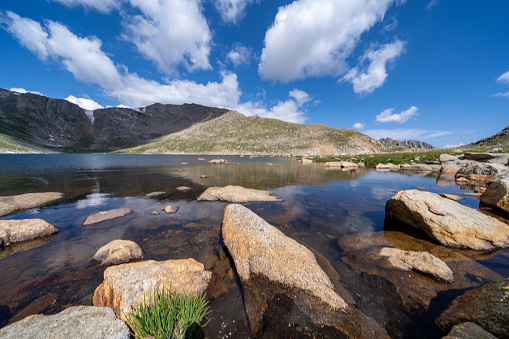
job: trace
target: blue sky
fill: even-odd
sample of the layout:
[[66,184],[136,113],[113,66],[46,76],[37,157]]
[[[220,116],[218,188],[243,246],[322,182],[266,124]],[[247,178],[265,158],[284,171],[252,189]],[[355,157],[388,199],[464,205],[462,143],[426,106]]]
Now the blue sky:
[[297,0],[293,1],[265,0],[32,0],[28,1],[2,1],[0,8],[0,88],[37,92],[49,97],[67,99],[87,109],[115,106],[141,107],[154,103],[194,103],[237,110],[247,115],[256,115],[301,123],[321,123],[337,128],[354,128],[375,138],[388,137],[426,141],[438,147],[465,144],[496,133],[509,125],[509,2],[504,0],[492,1],[432,0]]

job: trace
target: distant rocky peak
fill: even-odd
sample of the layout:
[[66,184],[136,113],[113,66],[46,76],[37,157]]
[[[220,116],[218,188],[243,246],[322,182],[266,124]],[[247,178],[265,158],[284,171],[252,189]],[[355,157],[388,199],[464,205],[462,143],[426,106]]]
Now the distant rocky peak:
[[395,139],[389,138],[381,138],[379,141],[384,145],[390,147],[404,147],[412,149],[433,149],[437,148],[433,146],[432,145],[425,142],[412,140],[406,140],[400,141]]

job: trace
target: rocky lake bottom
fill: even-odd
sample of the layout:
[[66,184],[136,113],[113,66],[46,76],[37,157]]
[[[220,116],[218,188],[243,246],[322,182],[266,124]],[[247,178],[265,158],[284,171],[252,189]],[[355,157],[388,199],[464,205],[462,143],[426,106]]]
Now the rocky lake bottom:
[[[444,334],[436,324],[436,319],[456,297],[471,289],[509,277],[509,250],[485,251],[464,250],[440,246],[424,233],[385,218],[386,201],[399,191],[421,187],[430,192],[462,195],[477,188],[467,184],[461,186],[437,173],[424,175],[362,168],[345,170],[324,168],[319,164],[301,164],[292,158],[223,156],[227,164],[210,164],[206,162],[217,157],[195,155],[0,155],[0,196],[39,192],[65,192],[63,201],[44,207],[5,216],[2,220],[42,218],[60,230],[54,235],[0,247],[0,328],[36,313],[55,314],[71,306],[91,305],[95,289],[101,284],[106,267],[91,259],[100,247],[116,239],[132,240],[142,248],[144,260],[195,259],[214,272],[225,282],[228,292],[210,300],[210,321],[204,329],[205,337],[213,338],[337,337],[331,326],[320,325],[293,300],[282,294],[276,300],[270,300],[259,333],[251,332],[244,304],[244,292],[230,255],[225,248],[221,234],[224,211],[228,203],[196,201],[207,187],[233,185],[270,191],[283,199],[278,202],[260,202],[243,205],[291,238],[311,250],[334,285],[344,288],[345,301],[366,317],[372,319],[394,338],[441,338]],[[405,250],[426,251],[445,261],[454,274],[454,283],[439,282],[416,272],[404,272],[377,264],[381,247],[395,247]],[[132,214],[90,226],[82,226],[87,217],[99,211],[130,207]],[[460,204],[479,210],[479,199],[467,195]],[[180,207],[176,213],[166,214],[163,210],[169,204]],[[168,194],[158,198],[146,197],[149,193],[162,191]],[[509,221],[489,210],[482,211],[506,223]],[[190,190],[176,190],[184,185]]]

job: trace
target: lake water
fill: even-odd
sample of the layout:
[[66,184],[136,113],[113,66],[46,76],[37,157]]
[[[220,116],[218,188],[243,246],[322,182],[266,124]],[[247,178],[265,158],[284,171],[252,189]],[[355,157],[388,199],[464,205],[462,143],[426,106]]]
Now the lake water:
[[[318,164],[303,165],[291,158],[223,156],[229,163],[225,165],[210,165],[205,161],[218,157],[181,155],[0,155],[0,196],[36,192],[62,192],[66,194],[65,202],[8,216],[1,219],[42,218],[61,230],[57,235],[0,248],[0,327],[34,313],[53,314],[73,305],[91,305],[93,292],[102,281],[105,268],[90,259],[98,248],[115,239],[133,240],[141,246],[146,260],[194,258],[217,272],[228,286],[229,292],[210,302],[212,310],[210,323],[205,329],[206,337],[213,338],[277,337],[274,327],[282,324],[265,324],[265,330],[256,335],[250,333],[244,308],[239,279],[229,266],[220,237],[220,229],[226,204],[219,202],[196,202],[197,197],[209,186],[239,185],[244,187],[268,190],[283,198],[282,202],[250,203],[247,207],[289,236],[308,247],[323,261],[330,263],[325,270],[351,294],[357,308],[383,326],[392,337],[442,337],[434,321],[452,299],[466,290],[509,275],[509,251],[483,253],[445,248],[434,243],[424,235],[385,221],[385,202],[399,190],[423,187],[432,192],[461,195],[474,187],[456,185],[436,174],[412,175],[396,172],[378,172],[370,169],[342,170],[328,170]],[[405,280],[396,272],[379,269],[369,261],[368,248],[387,244],[405,249],[427,250],[445,260],[454,272],[456,281],[451,286],[414,273],[405,273]],[[130,215],[93,226],[81,226],[89,214],[127,206],[135,211]],[[150,199],[143,195],[155,191],[166,191],[170,195],[164,199]],[[473,197],[467,197],[459,203],[479,209],[479,201]],[[161,211],[169,204],[180,206],[176,214],[168,215]],[[189,186],[191,190],[182,192],[175,190],[180,186]],[[161,215],[149,215],[153,211],[160,211]]]

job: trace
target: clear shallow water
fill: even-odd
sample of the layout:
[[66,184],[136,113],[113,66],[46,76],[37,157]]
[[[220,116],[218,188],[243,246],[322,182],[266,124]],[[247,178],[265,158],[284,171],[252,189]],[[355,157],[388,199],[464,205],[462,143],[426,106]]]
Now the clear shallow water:
[[[452,258],[450,266],[464,276],[453,286],[437,283],[415,274],[411,278],[426,286],[433,286],[441,291],[425,312],[418,307],[404,308],[405,293],[391,277],[367,267],[371,264],[356,252],[348,252],[343,242],[361,244],[361,238],[375,244],[383,240],[397,247],[417,246],[400,232],[399,226],[386,223],[384,210],[386,201],[399,190],[423,187],[437,193],[462,194],[473,187],[460,187],[434,174],[424,176],[359,169],[352,171],[328,170],[317,164],[302,165],[291,159],[274,157],[260,158],[221,156],[230,162],[226,165],[211,165],[197,158],[212,159],[216,156],[120,155],[0,155],[0,195],[55,191],[64,192],[67,200],[55,205],[7,216],[1,219],[42,218],[61,230],[57,235],[0,249],[0,326],[37,312],[52,314],[74,305],[91,305],[94,289],[102,282],[102,275],[105,268],[90,260],[98,248],[115,239],[133,240],[141,246],[146,259],[162,260],[194,257],[222,276],[230,292],[211,302],[212,310],[211,321],[205,330],[207,337],[256,337],[249,332],[239,282],[223,252],[220,231],[225,203],[196,202],[197,197],[208,187],[232,184],[271,191],[283,198],[283,202],[245,204],[253,211],[291,237],[304,244],[330,264],[329,270],[339,273],[338,280],[352,296],[358,308],[384,326],[393,337],[441,337],[433,319],[456,296],[466,289],[478,286],[492,279],[509,276],[509,251],[479,255],[466,251],[443,249],[418,233],[415,237],[424,239],[418,244]],[[90,227],[81,226],[88,215],[101,211],[129,206],[135,213]],[[149,199],[143,195],[154,191],[166,191],[170,195],[164,199]],[[166,215],[162,210],[168,203],[181,207],[176,214]],[[477,198],[467,197],[459,203],[475,208],[479,206]],[[180,192],[175,189],[179,186],[192,187],[190,191]],[[268,323],[264,337],[271,337]],[[154,216],[149,213],[155,210],[163,213]]]

